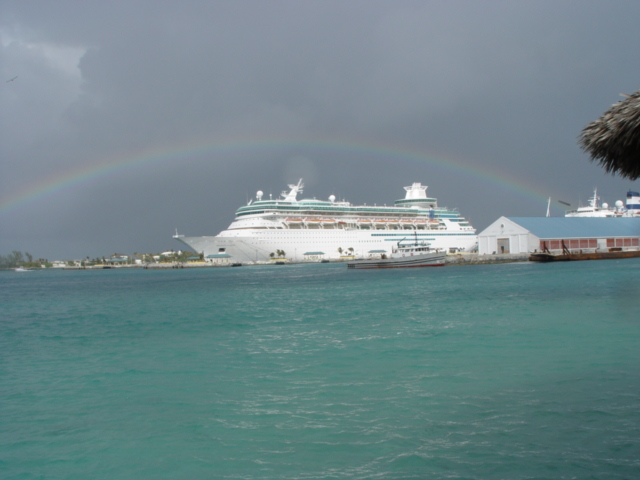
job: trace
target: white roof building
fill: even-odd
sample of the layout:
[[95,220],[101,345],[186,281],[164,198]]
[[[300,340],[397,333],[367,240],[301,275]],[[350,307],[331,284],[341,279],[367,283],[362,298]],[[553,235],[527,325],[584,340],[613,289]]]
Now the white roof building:
[[562,241],[570,249],[588,249],[605,251],[611,248],[638,249],[640,241],[640,218],[620,218],[572,217],[506,217],[502,216],[478,235],[478,254],[507,254],[530,253],[543,250],[545,246],[550,250],[562,250]]

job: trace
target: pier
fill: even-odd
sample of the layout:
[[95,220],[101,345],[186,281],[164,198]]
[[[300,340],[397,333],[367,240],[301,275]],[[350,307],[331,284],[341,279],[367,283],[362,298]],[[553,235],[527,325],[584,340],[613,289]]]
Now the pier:
[[519,253],[517,254],[485,254],[481,255],[477,254],[463,254],[447,255],[445,262],[446,265],[469,265],[490,264],[509,263],[529,261],[529,253]]

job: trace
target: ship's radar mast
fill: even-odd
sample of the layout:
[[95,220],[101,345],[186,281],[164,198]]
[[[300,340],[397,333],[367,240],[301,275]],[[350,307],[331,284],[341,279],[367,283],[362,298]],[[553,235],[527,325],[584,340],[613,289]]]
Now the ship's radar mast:
[[295,202],[298,193],[303,193],[303,188],[304,186],[302,180],[301,178],[296,186],[296,184],[289,184],[290,192],[283,191],[281,195],[284,201],[288,201]]
[[600,208],[598,206],[598,200],[601,198],[597,196],[597,188],[595,188],[593,197],[587,202],[589,202],[589,206],[594,208],[596,209]]

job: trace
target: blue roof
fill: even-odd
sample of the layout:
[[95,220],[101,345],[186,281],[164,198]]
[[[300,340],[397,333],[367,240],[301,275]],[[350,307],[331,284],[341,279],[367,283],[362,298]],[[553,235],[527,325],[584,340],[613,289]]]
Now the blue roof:
[[521,226],[539,238],[543,239],[550,238],[599,238],[622,237],[640,237],[640,218],[617,218],[607,217],[603,218],[591,217],[506,217],[510,220]]
[[310,252],[306,252],[302,255],[324,255],[324,252],[320,251],[314,251]]
[[228,258],[232,257],[228,254],[224,253],[222,254],[212,254],[207,256],[206,258]]

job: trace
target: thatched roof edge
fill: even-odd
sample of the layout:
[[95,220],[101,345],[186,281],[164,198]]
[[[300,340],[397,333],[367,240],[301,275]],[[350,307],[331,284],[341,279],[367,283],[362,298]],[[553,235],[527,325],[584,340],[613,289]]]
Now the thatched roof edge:
[[597,120],[588,124],[581,132],[578,142],[582,149],[591,156],[591,160],[599,163],[607,172],[634,180],[640,178],[640,90],[631,95],[626,95],[625,99],[615,104]]

